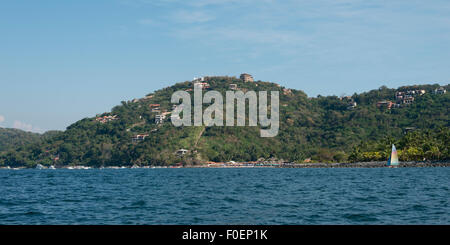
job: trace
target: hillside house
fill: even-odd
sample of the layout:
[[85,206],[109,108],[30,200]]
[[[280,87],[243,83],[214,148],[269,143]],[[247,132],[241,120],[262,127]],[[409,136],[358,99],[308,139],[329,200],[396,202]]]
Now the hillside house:
[[107,115],[109,116],[98,117],[94,120],[101,123],[106,123],[114,120],[118,120],[118,119],[117,115]]
[[193,82],[204,82],[205,81],[205,77],[201,77],[199,78],[195,78],[194,77]]
[[165,116],[166,115],[159,114],[161,115],[156,115],[155,118],[155,122],[156,124],[160,124],[164,122]]
[[176,151],[176,154],[180,156],[182,156],[188,153],[188,150],[184,149],[180,149]]
[[404,92],[397,91],[395,94],[396,101],[397,100],[403,100],[403,98],[405,94]]
[[446,89],[444,87],[440,87],[438,88],[433,92],[436,94],[445,94],[446,93]]
[[292,90],[290,89],[288,89],[284,88],[283,91],[283,95],[288,95],[292,94]]
[[414,102],[415,98],[411,96],[406,96],[408,97],[403,98],[402,103],[406,105],[412,104]]
[[357,103],[354,101],[352,101],[348,104],[347,109],[349,110],[353,109],[357,107]]
[[393,102],[384,100],[385,101],[381,101],[376,104],[377,107],[380,108],[384,108],[391,109],[394,105],[394,103]]
[[339,99],[342,101],[343,100],[352,100],[352,96],[341,96]]
[[408,134],[407,133],[415,130],[417,128],[413,127],[408,127],[404,128],[404,134]]
[[210,87],[211,86],[207,83],[203,82],[196,82],[195,84],[194,82],[194,87],[196,86],[202,89],[209,89]]
[[240,79],[244,81],[245,82],[254,82],[254,77],[253,79],[252,75],[245,73],[244,73],[240,75]]
[[148,134],[139,134],[132,137],[132,142],[137,142],[145,140],[145,138],[149,136]]
[[398,91],[395,93],[395,97],[397,104],[402,105],[402,104],[407,105],[412,104],[414,101],[416,96],[420,96],[426,93],[426,91],[422,89],[423,90],[412,90],[402,91]]
[[237,88],[237,84],[230,84],[229,87],[230,90],[237,90],[238,86]]

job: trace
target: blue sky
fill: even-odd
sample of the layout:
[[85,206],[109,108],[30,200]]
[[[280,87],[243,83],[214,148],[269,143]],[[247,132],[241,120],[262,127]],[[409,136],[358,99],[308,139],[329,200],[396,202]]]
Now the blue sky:
[[450,78],[450,2],[446,0],[417,1],[409,0],[372,1],[368,0],[197,0],[129,0],[63,1],[3,0],[0,4],[0,126],[17,128],[38,132],[55,129],[62,130],[79,119],[108,111],[123,100],[139,98],[152,91],[203,75],[225,75],[236,76],[244,72],[252,74],[256,79],[276,82],[286,87],[304,90],[309,96],[351,94],[377,88],[383,85],[394,87],[410,84],[439,83],[448,85]]

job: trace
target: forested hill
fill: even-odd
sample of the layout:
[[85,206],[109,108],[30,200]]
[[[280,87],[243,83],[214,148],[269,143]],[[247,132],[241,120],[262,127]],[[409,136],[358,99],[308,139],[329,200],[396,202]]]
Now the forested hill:
[[55,131],[50,131],[43,134],[28,132],[22,130],[10,128],[0,128],[0,152],[4,152],[15,148],[24,146],[30,144],[34,144],[41,143],[42,139],[51,138],[58,133]]
[[[232,88],[243,91],[280,91],[280,133],[274,138],[260,138],[260,127],[174,127],[170,121],[170,113],[173,109],[170,99],[174,91],[185,90],[192,94],[193,83],[188,81],[156,91],[141,99],[124,101],[109,112],[100,114],[93,118],[85,118],[69,126],[66,131],[56,134],[37,143],[31,143],[0,153],[0,165],[19,166],[32,166],[38,163],[45,165],[87,165],[92,166],[123,165],[168,165],[180,163],[199,164],[209,161],[221,162],[226,161],[255,161],[263,159],[281,159],[292,162],[315,161],[335,162],[354,161],[386,160],[391,143],[395,143],[399,150],[400,160],[418,160],[429,159],[440,160],[449,158],[449,122],[450,94],[437,91],[439,84],[410,86],[393,89],[383,87],[367,92],[346,97],[328,96],[308,97],[303,91],[285,88],[275,83],[258,81],[254,82],[246,82],[233,77],[207,77],[204,82],[205,90],[217,90],[223,94]],[[166,115],[161,123],[157,123],[156,116]],[[187,149],[186,154],[176,154],[179,149]]]
[[35,143],[39,141],[40,139],[40,135],[36,133],[26,132],[18,129],[2,128],[0,126],[0,152],[12,149],[18,146],[22,146],[28,143]]

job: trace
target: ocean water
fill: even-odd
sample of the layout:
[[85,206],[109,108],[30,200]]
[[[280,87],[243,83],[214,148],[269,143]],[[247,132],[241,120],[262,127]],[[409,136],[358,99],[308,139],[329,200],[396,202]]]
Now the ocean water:
[[185,224],[389,224],[450,224],[450,168],[406,168],[390,169],[386,168],[324,169],[300,169],[249,168],[245,169],[120,169],[60,170],[0,170],[0,224]]

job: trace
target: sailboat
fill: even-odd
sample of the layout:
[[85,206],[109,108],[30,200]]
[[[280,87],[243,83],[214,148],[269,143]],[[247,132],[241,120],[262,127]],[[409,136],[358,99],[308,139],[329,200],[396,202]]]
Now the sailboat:
[[393,143],[392,148],[391,154],[388,160],[387,166],[392,167],[397,167],[399,164],[398,155],[394,144]]

